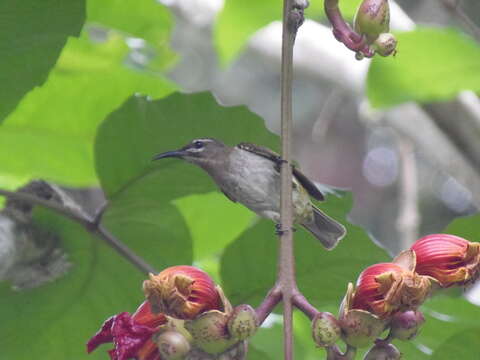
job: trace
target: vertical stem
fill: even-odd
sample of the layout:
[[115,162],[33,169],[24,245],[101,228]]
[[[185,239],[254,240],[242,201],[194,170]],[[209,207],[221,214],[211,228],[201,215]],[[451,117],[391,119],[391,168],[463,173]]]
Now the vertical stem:
[[283,161],[281,169],[281,226],[282,234],[280,238],[279,273],[278,283],[282,289],[284,309],[284,360],[293,360],[292,304],[292,297],[296,288],[294,268],[293,242],[292,229],[293,222],[292,215],[292,182],[291,155],[292,111],[292,89],[293,67],[293,48],[297,30],[303,21],[303,8],[307,5],[303,1],[303,7],[299,0],[284,0],[282,42],[281,77],[281,123],[282,155]]

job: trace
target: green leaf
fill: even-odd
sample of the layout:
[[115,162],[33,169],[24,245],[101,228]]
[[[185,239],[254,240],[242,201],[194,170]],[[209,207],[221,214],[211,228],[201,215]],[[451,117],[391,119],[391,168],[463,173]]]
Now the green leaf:
[[270,147],[276,147],[276,136],[267,131],[261,119],[243,107],[235,107],[227,108],[219,106],[209,92],[190,95],[174,94],[163,99],[154,101],[141,97],[132,97],[119,109],[110,115],[100,128],[97,136],[95,152],[97,173],[106,195],[110,198],[130,187],[132,194],[139,191],[153,199],[161,199],[165,202],[190,194],[210,192],[216,188],[208,175],[198,168],[177,159],[167,159],[153,163],[151,159],[157,153],[179,148],[195,138],[206,137],[215,137],[231,145],[244,141],[260,143]]
[[479,235],[480,233],[480,215],[476,214],[476,215],[469,216],[455,219],[445,230],[444,232],[462,237],[469,241],[480,241]]
[[473,327],[458,333],[452,336],[433,353],[432,360],[449,360],[455,358],[465,360],[477,360],[479,355],[480,343],[480,327]]
[[189,230],[180,214],[172,205],[159,202],[146,197],[130,196],[127,191],[109,204],[108,210],[102,219],[106,227],[121,241],[133,244],[145,253],[143,258],[159,271],[170,266],[182,264],[188,265],[193,263],[192,250],[192,243]]
[[13,0],[3,0],[0,4],[1,23],[0,40],[0,66],[3,70],[0,76],[0,81],[3,90],[0,94],[0,123],[12,111],[23,96],[34,87],[44,83],[50,70],[54,66],[63,47],[70,36],[78,36],[85,19],[85,0],[79,0],[67,1],[49,0],[38,1],[34,0],[21,1]]
[[[195,260],[202,261],[216,254],[250,223],[251,214],[239,205],[232,203],[222,195],[212,192],[216,187],[210,177],[199,168],[177,159],[167,159],[152,164],[151,158],[157,153],[178,148],[194,138],[209,136],[219,138],[231,145],[243,141],[251,141],[271,146],[275,144],[276,137],[267,132],[262,120],[243,107],[229,108],[220,107],[209,93],[191,95],[175,94],[155,102],[142,97],[133,97],[119,109],[110,115],[100,127],[96,141],[96,167],[103,189],[111,202],[105,219],[108,225],[119,221],[119,214],[142,220],[146,205],[153,212],[156,206],[164,213],[150,216],[151,222],[159,224],[154,239],[159,238],[180,242],[180,236],[176,239],[171,238],[169,231],[173,231],[185,220],[190,227],[190,234],[186,234],[180,250],[192,255],[191,235],[194,242]],[[120,237],[128,229],[133,237],[136,233],[126,224],[124,230],[116,230]],[[159,245],[157,254],[161,254],[165,250]]]
[[97,180],[93,163],[93,142],[98,124],[113,110],[136,91],[154,96],[161,96],[171,91],[172,86],[162,78],[126,67],[122,62],[129,50],[121,36],[112,32],[109,38],[105,43],[91,43],[85,34],[79,39],[70,39],[47,81],[42,87],[31,91],[5,121],[0,130],[0,161],[2,165],[2,173],[21,178],[41,178],[72,186],[86,186],[96,184]]
[[[73,264],[67,275],[54,282],[35,289],[20,292],[11,290],[6,283],[0,284],[0,315],[2,322],[0,329],[0,344],[3,359],[29,360],[33,357],[41,359],[87,359],[85,344],[92,335],[98,330],[105,319],[114,314],[125,311],[133,313],[144,298],[141,287],[144,276],[140,273],[98,238],[93,238],[80,227],[61,217],[42,211],[37,218],[42,225],[60,236],[62,248],[68,253],[68,259]],[[136,250],[139,255],[146,255],[152,250],[146,247],[141,248],[138,243],[127,239],[127,244]],[[90,355],[89,359],[105,359],[109,356],[104,351],[109,347],[105,346]]]
[[262,351],[257,349],[254,345],[249,344],[248,348],[248,352],[247,359],[250,360],[272,360],[272,359],[269,355]]
[[384,108],[410,101],[426,102],[447,100],[453,98],[462,90],[480,91],[480,47],[474,40],[455,30],[449,29],[424,28],[396,35],[398,40],[398,52],[396,56],[384,58],[377,56],[373,60],[369,70],[367,81],[367,92],[369,100],[374,107]]
[[[320,206],[324,211],[345,225],[347,229],[347,235],[337,247],[331,252],[325,250],[315,238],[300,227],[295,234],[295,247],[296,269],[297,278],[300,289],[314,306],[332,304],[338,306],[346,290],[348,282],[355,282],[358,275],[366,267],[375,263],[387,261],[388,257],[385,252],[373,244],[362,229],[349,223],[346,219],[346,214],[350,211],[352,201],[350,196],[339,198],[331,196]],[[248,303],[257,306],[274,283],[277,265],[278,241],[274,234],[274,226],[272,222],[267,220],[261,220],[258,224],[245,231],[239,238],[226,249],[221,260],[221,271],[222,283],[227,294],[233,304]]]
[[[220,57],[223,63],[229,62],[240,50],[244,46],[251,35],[261,28],[276,20],[280,21],[282,18],[282,3],[278,1],[274,0],[252,1],[254,0],[226,0],[223,10],[219,14],[215,29],[215,40]],[[310,1],[310,6],[305,10],[305,19],[319,19],[324,17],[323,6],[323,1]],[[346,19],[352,19],[358,5],[358,0],[341,0],[340,7]]]
[[[255,335],[250,341],[253,346],[259,351],[269,355],[266,357],[254,357],[250,359],[250,352],[248,358],[250,360],[257,359],[260,360],[279,359],[283,359],[283,327],[281,322],[276,322],[268,327],[263,327],[259,329]],[[294,349],[294,358],[306,360],[305,356],[306,352],[303,346],[295,346]],[[295,333],[294,340],[296,345],[298,345],[298,340]]]
[[[416,350],[418,354],[411,352],[409,356],[416,359],[419,355],[418,349],[427,349],[437,351],[442,345],[446,341],[455,334],[468,328],[478,325],[477,319],[480,317],[480,308],[467,302],[463,297],[451,297],[440,294],[438,294],[424,304],[420,309],[425,315],[426,321],[421,328],[418,336],[412,343],[418,348],[413,349],[405,343],[398,342],[399,349],[404,352]],[[454,358],[454,354],[451,354],[452,358]]]
[[[227,245],[240,235],[251,222],[255,216],[251,211],[239,204],[236,204],[227,200],[224,195],[216,192],[205,194],[195,194],[176,199],[173,202],[180,211],[186,222],[192,235],[194,243],[194,258],[198,261],[214,255],[218,255],[224,248]],[[216,230],[212,231],[212,224]]]

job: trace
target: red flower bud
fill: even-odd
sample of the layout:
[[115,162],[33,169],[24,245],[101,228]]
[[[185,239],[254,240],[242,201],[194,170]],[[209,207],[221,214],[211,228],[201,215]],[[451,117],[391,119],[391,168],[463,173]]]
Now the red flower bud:
[[157,346],[151,339],[152,335],[159,329],[159,327],[167,322],[166,317],[162,314],[152,314],[149,302],[143,302],[132,317],[127,311],[114,316],[106,320],[101,329],[91,338],[87,344],[87,352],[89,353],[96,349],[99,345],[110,342],[114,343],[114,349],[108,351],[112,360],[125,360],[129,359],[146,360],[160,360],[159,354]]
[[433,277],[444,287],[449,287],[455,285],[467,285],[472,283],[479,277],[480,271],[480,243],[470,242],[460,237],[447,234],[432,234],[417,240],[411,248],[416,254],[417,259],[417,263],[415,271],[419,274]]
[[401,310],[415,309],[423,302],[430,292],[431,286],[430,280],[426,277],[421,276],[406,268],[394,263],[379,263],[371,266],[364,270],[359,276],[352,304],[352,309],[359,309],[368,311],[384,319]]
[[191,266],[175,266],[166,269],[157,275],[150,274],[150,280],[143,281],[143,289],[147,299],[150,302],[153,312],[158,313],[160,312],[179,319],[193,319],[199,314],[209,310],[221,310],[221,300],[215,285],[206,272]]

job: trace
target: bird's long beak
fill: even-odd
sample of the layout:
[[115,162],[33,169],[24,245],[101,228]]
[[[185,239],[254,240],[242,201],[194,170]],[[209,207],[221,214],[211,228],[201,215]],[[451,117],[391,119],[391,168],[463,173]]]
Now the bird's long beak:
[[174,157],[180,158],[184,156],[185,155],[185,151],[181,149],[179,150],[169,151],[155,155],[152,159],[152,161],[163,159],[163,158]]

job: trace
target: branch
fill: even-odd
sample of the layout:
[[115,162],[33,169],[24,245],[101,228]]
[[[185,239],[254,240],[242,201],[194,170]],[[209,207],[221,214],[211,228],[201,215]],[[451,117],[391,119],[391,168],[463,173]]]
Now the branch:
[[314,306],[310,304],[303,294],[299,292],[297,292],[294,296],[292,300],[295,307],[302,311],[304,314],[308,316],[310,320],[313,320],[315,316],[316,315],[320,313]]
[[264,322],[268,315],[272,312],[275,307],[282,299],[282,292],[279,286],[274,286],[269,292],[263,301],[256,310],[255,309],[258,322],[258,325],[260,325]]
[[124,244],[117,239],[92,217],[82,211],[72,208],[68,208],[58,203],[40,198],[30,194],[22,192],[13,192],[1,189],[0,190],[0,196],[4,196],[13,199],[26,202],[31,204],[38,205],[53,211],[80,224],[89,232],[96,235],[103,240],[123,257],[135,266],[141,271],[146,274],[151,273],[158,273],[155,269],[136,254]]
[[464,24],[464,26],[468,28],[476,40],[480,42],[480,28],[476,24],[464,11],[460,6],[460,0],[440,0],[440,1],[444,8],[454,15],[458,20]]
[[304,10],[308,5],[307,0],[284,0],[283,17],[281,73],[281,123],[282,157],[284,161],[281,167],[281,215],[279,267],[279,271],[277,283],[282,291],[282,298],[284,305],[284,352],[285,360],[293,360],[292,297],[297,288],[295,278],[293,246],[292,225],[293,225],[292,188],[291,149],[292,125],[292,89],[293,67],[293,48],[297,32],[304,20]]

